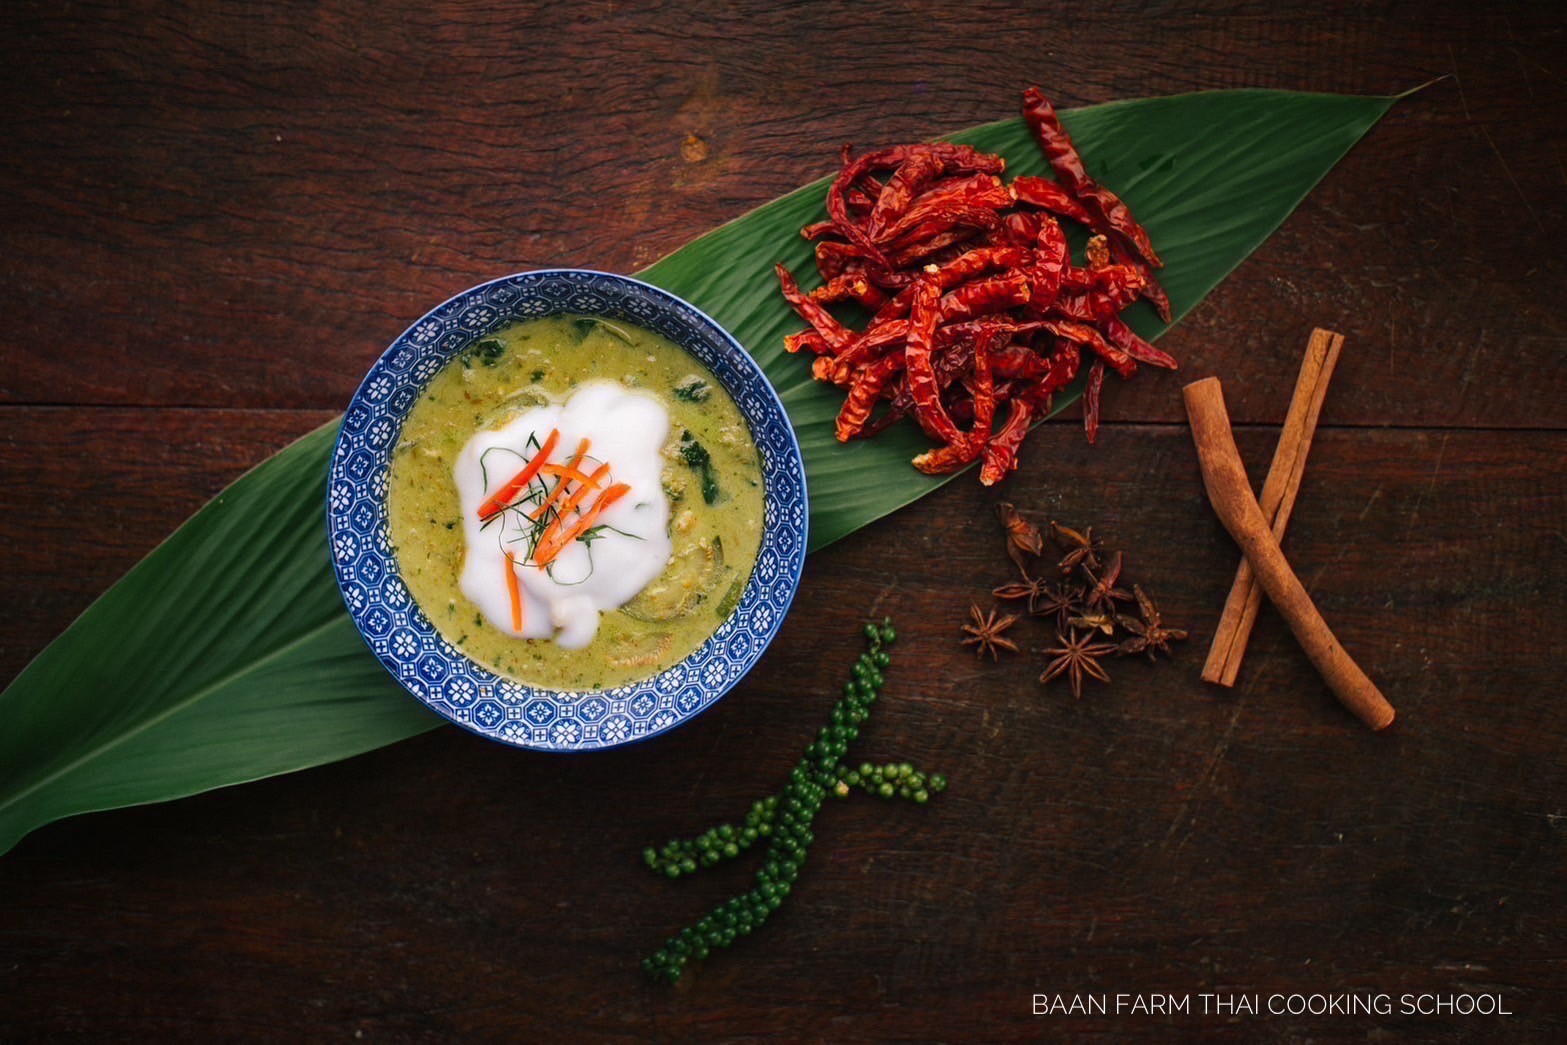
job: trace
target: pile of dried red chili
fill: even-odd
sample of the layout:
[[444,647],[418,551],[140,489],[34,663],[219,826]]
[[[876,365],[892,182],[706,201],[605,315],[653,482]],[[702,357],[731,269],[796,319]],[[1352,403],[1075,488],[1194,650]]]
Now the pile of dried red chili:
[[[842,169],[827,192],[828,220],[801,229],[812,242],[823,285],[805,294],[784,265],[776,266],[785,297],[810,328],[785,339],[788,351],[814,354],[813,376],[848,391],[835,428],[839,441],[871,435],[910,414],[938,445],[912,462],[922,471],[940,475],[981,459],[981,482],[991,485],[1015,468],[1019,446],[1031,423],[1049,412],[1053,394],[1071,382],[1089,359],[1083,420],[1090,443],[1096,439],[1105,365],[1126,379],[1143,363],[1174,369],[1176,361],[1135,334],[1120,317],[1123,308],[1142,296],[1168,321],[1170,304],[1151,272],[1163,262],[1124,202],[1089,176],[1050,102],[1032,87],[1024,93],[1023,115],[1058,180],[1023,175],[1003,184],[1004,159],[963,145],[941,143],[892,146],[854,158],[845,146]],[[1092,234],[1085,252],[1086,267],[1073,265],[1061,218],[1086,226]],[[852,300],[874,313],[865,329],[856,332],[834,317],[827,306]]]

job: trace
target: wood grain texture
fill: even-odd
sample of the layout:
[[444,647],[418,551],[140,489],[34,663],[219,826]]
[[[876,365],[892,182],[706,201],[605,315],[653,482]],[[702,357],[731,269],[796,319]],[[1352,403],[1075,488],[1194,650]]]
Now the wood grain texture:
[[[1563,672],[1552,624],[1567,608],[1567,401],[1560,395],[1564,326],[1563,22],[1551,5],[1201,3],[1062,5],[675,5],[326,2],[314,5],[21,3],[0,6],[0,489],[0,680],[8,680],[106,586],[229,480],[340,410],[381,348],[436,300],[496,274],[547,263],[629,270],[832,167],[838,144],[923,138],[1014,113],[1019,88],[1037,81],[1062,105],[1242,85],[1389,94],[1447,75],[1396,106],[1265,245],[1163,342],[1184,368],[1108,388],[1100,446],[1087,448],[1075,422],[1051,423],[1031,440],[1004,495],[1038,518],[1097,526],[1190,640],[1172,663],[1112,662],[1112,687],[1040,687],[1038,653],[985,665],[957,647],[958,624],[1010,569],[992,519],[997,493],[960,481],[811,558],[797,605],[763,665],[717,708],[656,743],[577,758],[519,754],[448,729],[336,765],[165,805],[82,817],[42,829],[0,860],[0,1039],[121,1038],[621,1039],[1008,1040],[1047,1034],[1285,1040],[1390,1034],[1440,1040],[1559,1040],[1567,1031]],[[947,772],[953,785],[923,809],[856,798],[827,806],[795,894],[766,929],[665,991],[644,985],[636,959],[748,880],[748,864],[668,883],[640,867],[640,848],[735,816],[778,784],[835,699],[863,617],[888,613],[902,633],[886,692],[854,754]],[[1337,706],[1272,610],[1264,609],[1236,690],[1206,688],[1197,675],[1238,555],[1206,505],[1177,390],[1186,380],[1221,375],[1251,478],[1259,484],[1287,406],[1303,337],[1317,324],[1347,335],[1284,550],[1334,631],[1401,712],[1389,736],[1370,735]],[[1033,1017],[1033,993],[1256,993],[1501,993],[1510,1017]]]

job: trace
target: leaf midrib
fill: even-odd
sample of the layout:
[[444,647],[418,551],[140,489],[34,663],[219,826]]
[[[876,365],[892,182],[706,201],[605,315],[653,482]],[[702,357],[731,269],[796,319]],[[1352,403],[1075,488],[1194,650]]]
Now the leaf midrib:
[[195,690],[191,696],[168,707],[105,743],[94,747],[0,803],[1,815],[26,797],[68,775],[99,757],[219,692],[335,626],[338,622],[332,617],[263,655]]

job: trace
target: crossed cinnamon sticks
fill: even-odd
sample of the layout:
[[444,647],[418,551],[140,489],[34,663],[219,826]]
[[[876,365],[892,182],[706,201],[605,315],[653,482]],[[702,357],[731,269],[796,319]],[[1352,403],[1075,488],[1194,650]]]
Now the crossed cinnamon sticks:
[[1338,643],[1278,547],[1303,476],[1306,458],[1324,396],[1344,338],[1321,328],[1313,332],[1280,440],[1259,502],[1253,495],[1231,431],[1219,381],[1213,377],[1187,385],[1183,392],[1205,484],[1216,514],[1244,552],[1203,672],[1204,680],[1233,686],[1264,591],[1279,609],[1303,648],[1343,704],[1375,731],[1390,725],[1396,714],[1383,695]]

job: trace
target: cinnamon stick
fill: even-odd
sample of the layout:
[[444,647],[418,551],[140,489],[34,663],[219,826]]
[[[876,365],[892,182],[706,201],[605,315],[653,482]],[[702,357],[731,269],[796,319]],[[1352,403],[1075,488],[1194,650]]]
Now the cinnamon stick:
[[[1282,430],[1258,504],[1276,539],[1281,543],[1300,487],[1309,450],[1326,392],[1344,340],[1341,334],[1319,328],[1312,332]],[[1238,567],[1201,675],[1205,681],[1234,686],[1263,596],[1249,561],[1243,557]]]
[[1342,704],[1375,731],[1393,723],[1395,711],[1337,640],[1283,555],[1252,491],[1234,441],[1219,381],[1211,377],[1186,386],[1183,393],[1208,497],[1219,519],[1241,547],[1261,585],[1285,619],[1300,644]]

